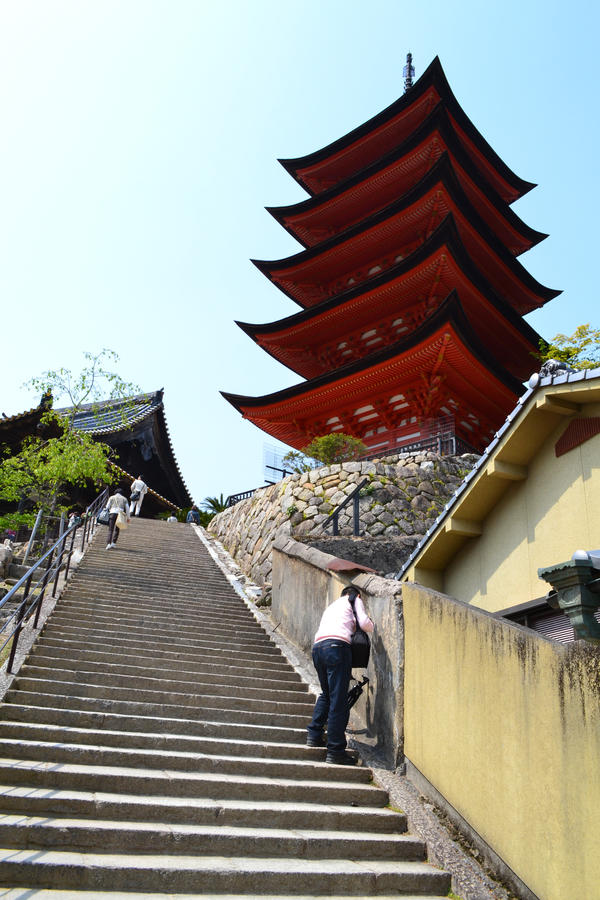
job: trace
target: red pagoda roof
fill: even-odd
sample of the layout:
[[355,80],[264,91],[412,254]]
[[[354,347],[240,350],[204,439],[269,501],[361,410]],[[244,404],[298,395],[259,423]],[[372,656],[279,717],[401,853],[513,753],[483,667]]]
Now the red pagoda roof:
[[484,447],[522,391],[522,383],[507,371],[478,338],[461,307],[456,292],[420,326],[404,339],[369,356],[295,386],[261,397],[249,397],[222,392],[223,396],[248,419],[274,437],[297,448],[305,446],[310,437],[339,430],[360,437],[369,447],[394,446],[414,437],[420,420],[453,414],[457,434],[476,447]]
[[320,150],[295,159],[282,159],[280,164],[312,195],[327,189],[354,175],[361,169],[384,156],[405,139],[417,128],[437,104],[442,100],[466,150],[486,178],[507,202],[513,202],[536,185],[518,177],[493,150],[461,108],[448,83],[437,56],[415,84],[402,96],[379,114]]
[[452,162],[455,173],[469,199],[479,214],[513,255],[519,255],[548,236],[525,224],[482,176],[458,139],[449,116],[440,102],[414,133],[396,149],[339,184],[299,203],[282,207],[266,207],[276,220],[305,247],[311,247],[325,239],[337,234],[403,195],[412,188],[441,157],[448,155]]
[[448,218],[424,244],[405,260],[368,282],[301,312],[268,324],[236,323],[254,340],[275,358],[303,377],[310,378],[387,346],[421,323],[454,289],[458,290],[463,307],[480,339],[488,344],[492,353],[502,358],[507,369],[521,380],[528,378],[532,369],[532,354],[538,351],[540,336],[509,305],[496,294],[488,280],[465,251],[452,219]]
[[453,216],[464,244],[480,267],[484,268],[497,293],[504,297],[521,315],[530,312],[561,293],[541,285],[507,250],[480,218],[468,201],[447,159],[439,162],[412,190],[395,202],[336,236],[284,259],[252,262],[284,293],[304,308],[314,306],[360,282],[365,283],[410,255],[429,236],[444,217]]

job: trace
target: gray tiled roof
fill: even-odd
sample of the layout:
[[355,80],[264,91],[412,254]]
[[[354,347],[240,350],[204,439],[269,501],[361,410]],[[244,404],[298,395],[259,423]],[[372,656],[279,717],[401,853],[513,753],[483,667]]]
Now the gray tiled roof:
[[[163,390],[150,393],[144,393],[120,400],[109,400],[83,405],[75,416],[74,423],[75,429],[94,434],[108,434],[114,432],[118,432],[131,427],[161,408],[163,403]],[[66,415],[70,412],[70,408],[56,409],[59,414]]]

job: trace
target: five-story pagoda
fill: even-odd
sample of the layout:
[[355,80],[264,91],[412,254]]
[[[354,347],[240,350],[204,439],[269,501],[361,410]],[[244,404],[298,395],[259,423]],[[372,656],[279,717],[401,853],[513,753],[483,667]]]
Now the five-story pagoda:
[[265,325],[237,324],[270,354],[306,380],[294,386],[262,397],[222,394],[249,420],[284,443],[300,449],[316,436],[338,431],[361,438],[371,451],[387,453],[432,436],[441,424],[451,422],[454,436],[476,451],[485,447],[522,392],[522,383],[533,371],[540,337],[522,318],[560,293],[538,283],[519,262],[518,256],[547,236],[527,226],[509,206],[535,185],[518,178],[491,148],[458,105],[437,57],[417,82],[386,110],[327,147],[301,158],[280,162],[311,197],[295,205],[268,210],[305,249],[285,259],[255,262],[258,268],[301,308],[298,313]]

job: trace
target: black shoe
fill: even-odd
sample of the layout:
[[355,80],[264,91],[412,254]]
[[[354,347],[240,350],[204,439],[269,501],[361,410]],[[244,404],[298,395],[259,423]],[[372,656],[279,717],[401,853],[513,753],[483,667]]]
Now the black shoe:
[[319,738],[314,738],[308,735],[306,742],[306,747],[317,747],[321,748],[326,746],[325,740],[322,736]]
[[357,759],[345,751],[339,752],[328,752],[326,756],[326,763],[340,765],[356,765]]

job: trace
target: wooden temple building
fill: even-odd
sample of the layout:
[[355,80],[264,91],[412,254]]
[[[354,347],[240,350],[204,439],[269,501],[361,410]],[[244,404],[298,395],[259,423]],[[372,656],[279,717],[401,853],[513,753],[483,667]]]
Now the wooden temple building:
[[[113,451],[111,465],[117,477],[117,483],[129,497],[131,482],[140,475],[148,486],[141,512],[142,516],[151,517],[165,511],[191,506],[193,501],[184,482],[175,457],[165,416],[162,390],[140,394],[120,400],[110,400],[82,406],[74,416],[73,425],[77,430],[84,431],[111,447]],[[45,397],[39,406],[21,414],[0,419],[0,447],[5,446],[11,450],[16,450],[24,438],[35,435],[53,436],[52,426],[44,426],[40,420],[52,403]],[[91,501],[98,491],[91,485],[89,491],[74,487],[71,492],[73,504],[83,505]],[[55,409],[59,415],[70,416],[70,409]]]
[[484,139],[460,107],[436,58],[417,82],[386,110],[326,147],[301,158],[279,161],[310,196],[301,203],[267,210],[304,248],[285,259],[253,262],[301,311],[269,324],[237,323],[258,345],[305,380],[289,388],[261,397],[222,394],[247,419],[282,442],[301,449],[314,437],[338,431],[362,439],[371,452],[386,453],[429,439],[444,425],[466,449],[483,450],[524,390],[523,383],[535,369],[540,337],[522,318],[560,293],[541,285],[522,265],[518,257],[547,236],[526,225],[509,206],[535,186],[514,174]]

